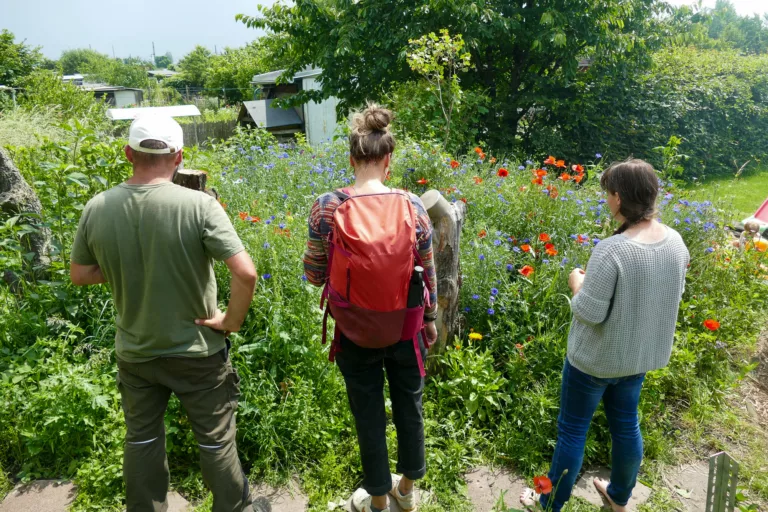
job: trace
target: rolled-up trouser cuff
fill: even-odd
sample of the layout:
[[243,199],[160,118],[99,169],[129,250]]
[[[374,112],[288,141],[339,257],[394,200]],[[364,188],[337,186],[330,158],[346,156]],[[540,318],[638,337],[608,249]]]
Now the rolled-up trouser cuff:
[[424,477],[426,473],[426,466],[423,467],[417,470],[408,470],[403,468],[398,464],[396,468],[397,473],[401,474],[407,478],[411,480],[418,480]]
[[388,484],[383,484],[374,486],[364,485],[362,486],[365,491],[372,496],[383,496],[388,494],[392,490],[393,484],[392,486],[391,475]]

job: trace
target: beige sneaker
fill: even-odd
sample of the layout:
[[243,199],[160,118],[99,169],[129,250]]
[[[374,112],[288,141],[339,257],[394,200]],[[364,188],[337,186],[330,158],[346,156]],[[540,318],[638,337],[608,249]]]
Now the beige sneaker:
[[400,508],[404,512],[417,512],[417,502],[416,489],[414,488],[412,492],[404,496],[399,492],[399,484],[402,478],[400,475],[391,474],[393,485],[393,487],[389,494],[396,500]]
[[[372,512],[371,505],[372,497],[368,493],[368,492],[361,488],[358,488],[352,496],[351,500],[353,509],[357,512]],[[390,512],[389,506],[381,511],[383,512]]]

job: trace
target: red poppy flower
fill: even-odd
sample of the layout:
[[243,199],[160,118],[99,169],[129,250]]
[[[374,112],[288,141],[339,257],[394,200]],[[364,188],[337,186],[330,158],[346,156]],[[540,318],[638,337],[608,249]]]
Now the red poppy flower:
[[478,176],[474,176],[473,179],[476,185],[477,184],[481,184],[483,181],[483,179]]
[[423,178],[417,181],[417,184],[424,185],[428,184],[429,182],[427,179]]
[[546,254],[552,257],[557,255],[558,253],[558,251],[551,245],[553,244],[547,244],[546,251],[545,249]]
[[544,169],[539,169],[536,171],[536,175],[539,177],[543,177],[547,176],[547,171]]
[[504,168],[499,168],[498,172],[497,170],[497,175],[500,177],[504,178],[508,176],[509,174],[508,170]]
[[518,271],[519,273],[525,277],[529,277],[533,272],[534,274],[534,268],[529,265],[526,265]]
[[561,179],[563,181],[568,181],[572,178],[570,174],[566,173],[564,173],[558,178]]
[[554,244],[550,243],[546,243],[545,245],[545,249],[554,249]]
[[554,165],[558,168],[566,168],[566,164],[564,160],[557,160],[556,164]]
[[484,229],[478,233],[478,237],[481,238],[481,239],[486,237],[487,235],[487,231]]
[[475,147],[474,150],[478,155],[484,152],[483,151],[479,146],[477,147]]
[[551,493],[553,488],[551,480],[545,476],[538,476],[534,478],[534,489],[536,493],[546,495]]
[[520,247],[523,252],[530,252],[531,250],[531,246],[527,244],[524,244]]
[[256,223],[261,221],[261,219],[259,217],[255,216],[256,217],[252,217],[249,219],[252,223]]
[[704,327],[711,331],[715,331],[719,329],[720,327],[720,323],[716,320],[712,319],[708,319],[703,322]]
[[248,216],[248,213],[246,212],[239,212],[239,214],[238,214],[241,220],[245,221]]
[[454,169],[460,166],[459,162],[455,161],[456,160],[451,160],[450,164],[451,168],[455,168]]
[[531,183],[538,185],[543,185],[543,178],[541,177],[537,177],[532,180]]
[[549,156],[543,163],[547,165],[554,165],[556,164],[556,160],[554,156]]
[[546,233],[541,233],[539,236],[539,240],[542,242],[548,242],[551,240],[550,236]]
[[572,179],[577,183],[581,183],[582,179],[583,181],[584,176],[585,175],[581,174],[576,176]]
[[467,199],[463,197],[460,200],[466,204],[467,204]]
[[580,174],[584,172],[584,167],[579,164],[575,164],[571,166],[571,167],[573,171]]
[[486,158],[486,154],[484,152],[480,152],[479,154],[479,158],[482,160],[484,160]]

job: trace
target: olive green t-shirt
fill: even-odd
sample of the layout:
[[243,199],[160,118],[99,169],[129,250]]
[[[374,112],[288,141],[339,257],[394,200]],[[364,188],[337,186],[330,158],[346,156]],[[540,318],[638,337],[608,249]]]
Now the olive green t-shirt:
[[153,185],[137,185],[121,184],[92,198],[85,207],[80,221],[71,255],[72,262],[82,265],[98,265],[112,289],[117,314],[116,353],[119,359],[129,362],[143,362],[162,356],[207,357],[223,349],[225,345],[224,334],[195,324],[195,319],[212,317],[217,309],[217,289],[212,260],[225,260],[245,250],[222,206],[212,196],[167,182]]

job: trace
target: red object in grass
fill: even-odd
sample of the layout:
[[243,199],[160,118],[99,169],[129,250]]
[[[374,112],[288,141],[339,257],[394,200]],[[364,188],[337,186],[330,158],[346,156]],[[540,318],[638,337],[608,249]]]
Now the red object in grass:
[[534,269],[531,265],[526,265],[520,269],[519,272],[522,275],[526,278],[530,276],[530,274],[534,273]]
[[459,162],[454,160],[451,160],[450,164],[451,168],[455,169],[456,168],[460,166]]
[[423,178],[417,181],[417,184],[424,185],[428,184],[429,181],[427,179]]
[[550,236],[546,233],[541,233],[539,236],[539,240],[542,242],[549,242],[550,240]]
[[541,494],[546,495],[551,493],[553,488],[551,480],[545,476],[538,476],[534,478],[534,489],[537,494]]
[[708,319],[703,322],[704,327],[713,332],[719,329],[720,328],[720,324],[721,323],[716,320],[712,319]]
[[506,178],[509,174],[508,170],[504,168],[498,168],[500,169],[496,172],[499,177]]

